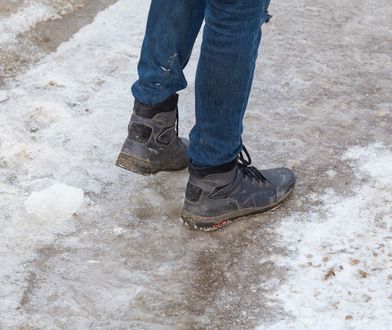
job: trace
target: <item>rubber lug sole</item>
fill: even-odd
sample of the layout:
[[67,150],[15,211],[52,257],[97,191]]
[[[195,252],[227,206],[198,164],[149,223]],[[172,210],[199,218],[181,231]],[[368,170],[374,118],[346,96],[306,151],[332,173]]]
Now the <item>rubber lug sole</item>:
[[294,190],[294,186],[282,199],[279,203],[267,207],[255,209],[249,209],[241,210],[222,216],[214,218],[213,217],[214,221],[205,222],[208,218],[199,217],[191,214],[183,210],[181,215],[181,219],[184,224],[189,227],[193,229],[208,232],[215,231],[220,229],[237,220],[244,219],[255,215],[268,213],[272,212],[282,206],[288,199],[291,195]]

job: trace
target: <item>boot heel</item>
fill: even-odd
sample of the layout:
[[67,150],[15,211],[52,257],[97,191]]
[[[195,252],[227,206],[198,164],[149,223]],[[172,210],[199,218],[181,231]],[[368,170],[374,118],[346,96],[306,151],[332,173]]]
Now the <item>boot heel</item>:
[[152,168],[152,166],[147,163],[146,163],[141,160],[124,153],[120,153],[117,160],[116,165],[119,167],[135,173],[140,174],[147,176],[156,173],[157,171]]

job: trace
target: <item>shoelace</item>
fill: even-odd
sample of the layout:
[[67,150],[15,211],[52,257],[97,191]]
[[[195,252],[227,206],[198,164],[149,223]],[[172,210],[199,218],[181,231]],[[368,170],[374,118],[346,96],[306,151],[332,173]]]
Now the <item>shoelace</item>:
[[258,169],[253,166],[251,166],[252,161],[248,151],[247,150],[245,146],[243,146],[238,158],[238,165],[244,176],[247,176],[253,179],[257,180],[257,182],[267,182],[266,178]]

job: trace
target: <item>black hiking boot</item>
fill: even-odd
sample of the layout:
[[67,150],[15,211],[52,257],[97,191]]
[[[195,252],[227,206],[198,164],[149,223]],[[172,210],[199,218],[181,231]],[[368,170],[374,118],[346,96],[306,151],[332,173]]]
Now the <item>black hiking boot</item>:
[[173,171],[182,170],[188,166],[188,158],[187,151],[188,141],[178,137],[178,95],[176,94],[160,104],[152,105],[145,105],[135,100],[134,110],[128,128],[128,136],[118,157],[116,165],[120,167],[139,174],[148,175],[156,173],[160,171]]
[[181,216],[184,223],[195,229],[209,231],[218,229],[241,217],[270,211],[278,207],[289,197],[295,186],[295,177],[292,171],[286,168],[280,168],[260,171],[251,165],[251,157],[244,146],[243,151],[235,161],[221,166],[201,168],[190,164],[189,168],[190,176],[186,190],[185,201]]

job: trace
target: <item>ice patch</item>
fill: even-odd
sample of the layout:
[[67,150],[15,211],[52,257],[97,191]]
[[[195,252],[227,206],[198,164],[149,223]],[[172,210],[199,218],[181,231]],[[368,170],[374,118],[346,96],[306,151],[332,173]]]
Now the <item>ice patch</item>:
[[16,42],[16,35],[23,32],[27,31],[37,23],[37,22],[45,20],[53,16],[54,14],[50,8],[44,5],[40,4],[33,4],[29,6],[24,8],[7,18],[3,18],[0,22],[0,42]]
[[78,211],[82,205],[84,196],[83,190],[61,183],[56,183],[48,188],[39,192],[33,192],[29,198],[25,202],[25,206],[28,213],[33,214],[43,219],[48,220],[52,219],[63,220],[69,218],[74,213]]

